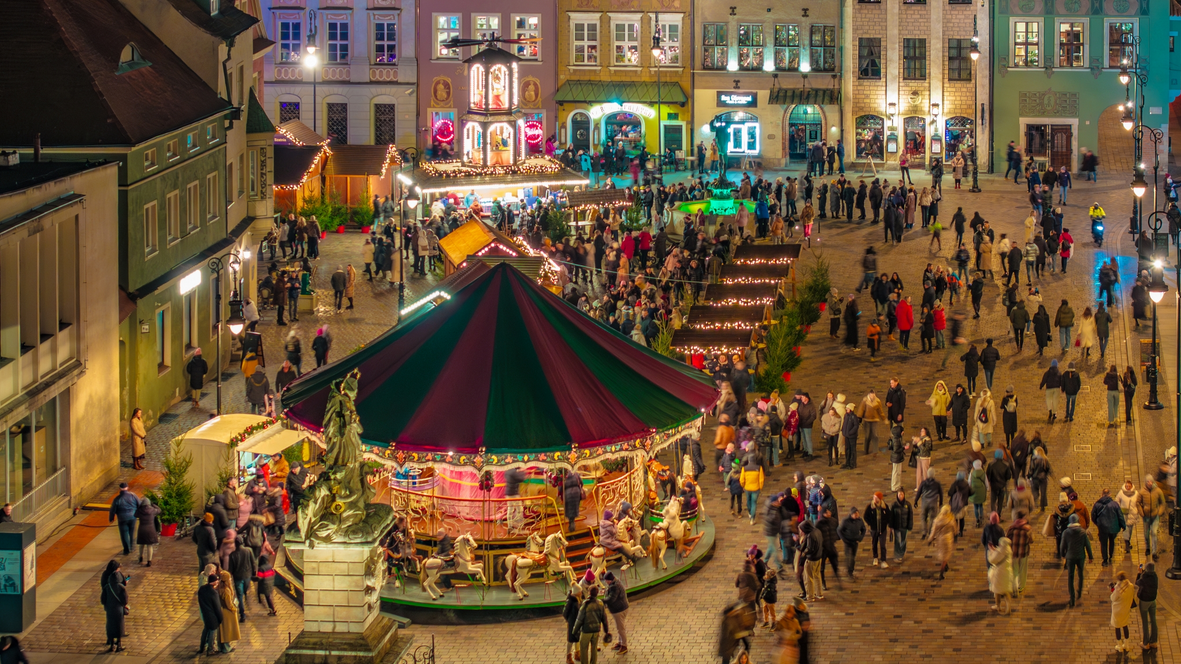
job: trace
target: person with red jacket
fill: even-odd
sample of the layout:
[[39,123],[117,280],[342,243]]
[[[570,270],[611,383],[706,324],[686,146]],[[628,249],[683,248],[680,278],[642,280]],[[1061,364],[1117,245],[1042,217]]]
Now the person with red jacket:
[[945,349],[945,337],[944,332],[946,328],[946,313],[941,301],[936,301],[933,310],[935,335],[936,335],[936,349]]
[[897,319],[897,324],[900,334],[900,343],[904,349],[908,349],[910,333],[914,326],[914,316],[910,296],[906,296],[897,305],[895,314]]
[[641,231],[636,239],[638,243],[638,251],[641,262],[641,269],[645,269],[647,266],[648,255],[652,247],[652,236],[646,228]]
[[1062,270],[1062,274],[1066,274],[1066,268],[1068,260],[1071,256],[1074,242],[1068,228],[1065,228],[1059,238],[1060,244],[1059,243]]

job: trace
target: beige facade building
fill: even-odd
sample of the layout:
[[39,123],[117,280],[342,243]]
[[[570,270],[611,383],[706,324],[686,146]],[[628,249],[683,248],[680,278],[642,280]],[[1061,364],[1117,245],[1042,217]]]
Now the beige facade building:
[[0,171],[0,449],[0,501],[14,504],[13,519],[38,523],[41,536],[69,518],[73,507],[89,498],[117,476],[119,465],[119,341],[118,262],[112,258],[119,254],[118,166],[114,163],[50,162],[11,164],[16,152],[5,153]]
[[694,145],[717,140],[720,153],[728,154],[731,168],[759,164],[765,167],[802,166],[806,163],[808,146],[821,140],[833,143],[849,133],[840,114],[840,75],[847,69],[840,56],[842,7],[837,3],[809,3],[798,0],[777,0],[754,4],[736,4],[727,0],[695,0],[694,68],[693,73]]
[[[846,75],[843,82],[844,97],[848,101],[843,110],[850,144],[846,157],[868,171],[871,158],[880,169],[883,161],[895,167],[901,155],[907,153],[912,170],[929,166],[934,158],[950,160],[957,150],[969,149],[979,138],[986,147],[991,123],[981,120],[981,108],[988,108],[989,81],[988,9],[970,0],[930,0],[926,2],[845,0],[844,6],[849,26],[843,45]],[[979,36],[979,60],[970,58],[974,34]],[[979,169],[986,170],[987,150],[980,151]]]

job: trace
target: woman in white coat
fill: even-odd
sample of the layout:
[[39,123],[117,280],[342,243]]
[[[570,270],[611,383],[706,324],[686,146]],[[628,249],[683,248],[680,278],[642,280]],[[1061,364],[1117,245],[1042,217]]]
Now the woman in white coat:
[[1098,344],[1098,337],[1096,324],[1093,312],[1089,306],[1084,311],[1079,326],[1078,338],[1081,352],[1084,359],[1088,358],[1092,349]]
[[1128,625],[1130,617],[1130,609],[1135,597],[1136,587],[1129,581],[1125,572],[1121,571],[1116,573],[1114,581],[1111,585],[1110,601],[1111,605],[1111,625],[1115,630],[1117,641],[1115,652],[1129,652],[1129,634]]
[[996,547],[990,549],[987,553],[988,562],[993,566],[988,570],[989,589],[995,599],[995,604],[989,607],[997,610],[1000,615],[1008,615],[1010,611],[1010,599],[1013,593],[1013,575],[1011,541],[1008,537],[1001,537]]
[[1126,480],[1121,490],[1115,494],[1114,498],[1124,515],[1126,523],[1126,527],[1122,532],[1125,545],[1125,553],[1130,554],[1134,527],[1141,523],[1141,518],[1136,508],[1137,499],[1139,494],[1131,480]]

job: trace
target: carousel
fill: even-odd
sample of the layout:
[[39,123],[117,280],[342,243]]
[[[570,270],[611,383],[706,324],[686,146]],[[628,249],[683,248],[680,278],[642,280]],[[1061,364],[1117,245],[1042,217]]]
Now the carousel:
[[717,392],[706,374],[636,344],[581,313],[510,265],[499,263],[458,289],[436,306],[415,311],[399,325],[347,357],[298,379],[284,394],[288,425],[317,432],[324,417],[333,381],[357,373],[356,403],[365,462],[379,502],[389,502],[398,520],[384,540],[391,577],[381,595],[392,604],[467,609],[561,605],[568,585],[614,567],[631,592],[655,585],[691,568],[713,545],[714,531],[696,486],[692,451]]

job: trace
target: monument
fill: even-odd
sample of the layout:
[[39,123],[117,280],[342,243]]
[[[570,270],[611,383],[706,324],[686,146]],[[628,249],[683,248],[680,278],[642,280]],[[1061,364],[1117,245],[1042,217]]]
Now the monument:
[[325,469],[308,489],[294,525],[287,531],[284,542],[285,554],[302,562],[304,630],[291,642],[279,660],[280,664],[376,664],[404,648],[395,648],[397,623],[380,613],[380,589],[385,585],[386,567],[379,538],[393,525],[394,513],[389,505],[371,503],[376,491],[366,480],[367,463],[363,460],[360,435],[362,431],[354,402],[357,393],[359,372],[355,370],[332,384],[324,417],[323,434],[327,452],[324,458]]

